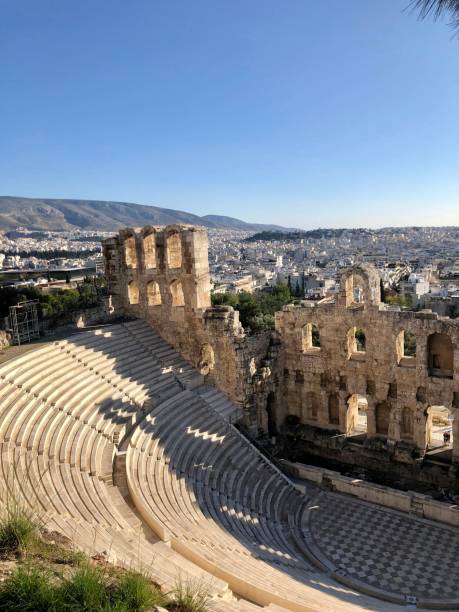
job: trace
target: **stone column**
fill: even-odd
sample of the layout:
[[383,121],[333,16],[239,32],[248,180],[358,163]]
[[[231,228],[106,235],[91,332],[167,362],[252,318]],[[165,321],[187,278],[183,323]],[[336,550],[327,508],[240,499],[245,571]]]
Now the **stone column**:
[[321,390],[318,394],[320,405],[318,416],[318,426],[329,426],[328,407],[328,394],[326,390]]
[[376,434],[376,429],[375,406],[375,400],[371,397],[367,397],[367,405],[368,403],[367,412],[367,437],[374,437]]
[[390,411],[390,416],[388,432],[388,440],[399,441],[400,439],[400,410],[396,401],[389,401]]
[[347,417],[348,407],[346,399],[347,393],[341,392],[338,394],[339,402],[339,431],[342,433],[347,435]]
[[429,416],[427,413],[427,405],[421,402],[417,402],[413,423],[413,441],[422,454],[426,452],[429,441],[430,433]]

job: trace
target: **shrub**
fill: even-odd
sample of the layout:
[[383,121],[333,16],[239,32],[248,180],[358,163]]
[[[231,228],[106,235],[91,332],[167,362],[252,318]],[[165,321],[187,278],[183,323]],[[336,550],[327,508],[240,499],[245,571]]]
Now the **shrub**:
[[141,612],[150,608],[156,605],[163,606],[166,604],[166,599],[158,589],[154,587],[149,579],[144,575],[132,572],[129,572],[119,579],[113,594],[115,609],[124,609],[135,612]]
[[109,589],[110,585],[101,570],[87,564],[75,572],[72,576],[64,581],[59,591],[60,609],[65,610],[91,612],[97,612],[104,609],[111,609],[106,605],[109,601]]
[[33,515],[23,508],[20,504],[13,502],[9,502],[0,514],[0,554],[2,556],[13,553],[21,553],[27,550],[36,537],[38,529]]
[[17,567],[13,574],[4,581],[0,586],[0,610],[13,612],[17,610],[23,612],[48,612],[60,609],[56,607],[55,590],[51,582],[48,574],[42,570],[25,565],[22,565]]
[[171,594],[172,602],[168,605],[168,609],[177,612],[205,612],[210,598],[208,588],[202,582],[189,581],[183,582],[179,580]]

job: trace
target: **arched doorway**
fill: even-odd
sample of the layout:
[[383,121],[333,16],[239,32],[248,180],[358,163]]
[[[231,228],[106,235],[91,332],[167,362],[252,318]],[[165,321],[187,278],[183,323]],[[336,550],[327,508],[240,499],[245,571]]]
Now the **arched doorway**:
[[339,425],[339,398],[337,393],[330,395],[328,403],[328,410],[329,424],[334,425]]
[[387,402],[379,402],[375,407],[375,416],[376,434],[381,435],[387,436],[388,434],[390,418],[390,410],[389,406]]
[[433,333],[428,338],[428,367],[430,376],[452,378],[453,374],[453,368],[454,354],[452,340],[447,334]]
[[453,414],[452,409],[442,405],[434,405],[427,408],[428,416],[426,425],[427,431],[426,430],[427,445],[429,450],[447,449],[451,449],[453,445]]
[[401,412],[400,427],[400,435],[403,440],[412,440],[414,432],[414,413],[412,409],[408,407],[404,407]]
[[367,417],[368,403],[366,398],[364,395],[356,394],[352,394],[348,400],[347,419],[347,423],[346,430],[348,435],[361,435],[367,433]]
[[266,405],[267,419],[268,433],[271,438],[277,435],[277,432],[275,416],[275,395],[273,391],[268,394]]

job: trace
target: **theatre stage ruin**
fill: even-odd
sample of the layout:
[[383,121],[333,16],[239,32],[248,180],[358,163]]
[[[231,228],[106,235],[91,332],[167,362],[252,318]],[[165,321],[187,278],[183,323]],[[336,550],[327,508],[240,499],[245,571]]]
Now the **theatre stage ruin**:
[[247,336],[239,322],[238,312],[227,306],[211,307],[207,233],[204,228],[186,225],[170,225],[121,230],[117,236],[104,241],[106,272],[114,310],[121,315],[144,319],[211,382],[243,409],[242,428],[254,439],[267,434],[297,453],[340,464],[392,474],[394,478],[456,489],[456,471],[459,459],[459,419],[455,416],[459,405],[459,324],[457,320],[441,317],[429,311],[405,311],[381,302],[379,277],[372,265],[362,264],[346,270],[341,277],[340,291],[335,300],[309,301],[287,306],[276,314],[275,331]]

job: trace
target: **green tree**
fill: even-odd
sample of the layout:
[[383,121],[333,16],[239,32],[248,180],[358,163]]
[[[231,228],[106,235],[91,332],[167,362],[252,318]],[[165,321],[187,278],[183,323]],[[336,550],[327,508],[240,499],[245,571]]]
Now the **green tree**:
[[237,293],[220,293],[212,295],[212,305],[228,305],[239,311],[240,321],[246,331],[258,332],[267,329],[274,329],[274,313],[282,309],[284,305],[292,302],[294,298],[287,284],[280,284],[272,288],[271,292],[259,291],[253,294],[245,292]]
[[444,15],[449,15],[451,18],[450,24],[455,28],[459,30],[459,0],[412,0],[411,6],[419,10],[421,18],[432,16],[437,19]]

